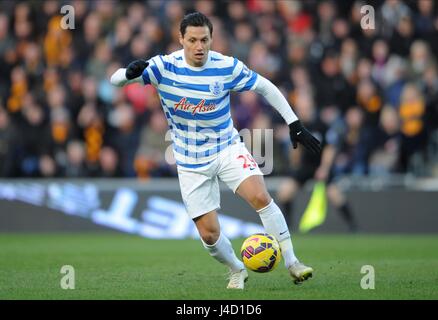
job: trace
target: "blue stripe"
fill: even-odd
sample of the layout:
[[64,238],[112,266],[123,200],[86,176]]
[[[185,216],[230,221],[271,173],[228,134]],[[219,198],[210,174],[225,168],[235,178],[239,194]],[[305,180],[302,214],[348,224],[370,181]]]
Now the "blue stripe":
[[176,161],[176,164],[183,167],[190,168],[199,168],[207,165],[211,163],[213,161],[205,162],[207,163],[195,164],[189,164],[183,163],[179,161]]
[[[193,90],[204,92],[210,92],[209,85],[195,84],[184,83],[180,82],[164,77],[162,77],[162,79],[161,84],[179,88],[181,88]],[[176,86],[175,84],[176,82]]]
[[148,71],[147,72],[147,68],[143,71],[142,75],[142,79],[143,77],[144,84],[151,84],[151,82]]
[[203,70],[198,71],[192,70],[188,68],[182,67],[178,67],[173,64],[169,62],[163,61],[164,66],[165,70],[179,75],[194,76],[222,76],[231,75],[233,71],[234,67],[216,68],[207,68]]
[[257,73],[253,72],[252,76],[251,77],[247,82],[243,88],[238,90],[238,92],[240,92],[250,90],[255,83],[257,78]]
[[[206,92],[210,92],[209,85],[193,84],[178,82],[168,78],[160,76],[161,81],[160,83],[171,86],[184,88],[199,91]],[[216,68],[204,69],[207,70],[211,70],[207,72],[214,70],[221,70],[228,69],[232,72],[218,72],[215,74],[207,74],[210,75],[232,75],[239,61],[238,59],[234,58],[233,66],[231,67],[219,69],[220,68]],[[242,69],[241,73],[232,81],[224,84],[224,90],[233,89],[246,75]],[[187,75],[193,75],[191,74],[187,74],[175,72],[176,69],[186,69],[193,72],[204,72],[202,71],[195,71],[185,68],[179,68],[168,62],[166,62],[159,56],[165,67],[165,69],[176,74]],[[201,73],[197,75],[202,76]],[[178,84],[175,86],[174,83]]]
[[173,144],[173,147],[174,151],[187,157],[188,157],[196,159],[207,157],[215,154],[221,151],[230,145],[238,135],[239,134],[236,134],[225,142],[213,148],[200,152],[193,152],[189,151],[186,149],[175,144]]
[[208,139],[204,141],[197,141],[196,139],[185,137],[179,134],[176,130],[172,130],[173,133],[175,137],[179,139],[182,142],[187,145],[195,145],[199,146],[205,144],[208,140]]
[[[154,64],[150,64],[150,67],[154,75],[157,80],[158,84],[162,83],[161,82],[162,75],[161,74],[155,62],[155,61],[151,60],[155,63]],[[161,59],[161,56],[160,57]]]
[[239,61],[237,58],[234,58],[233,65],[233,73]]
[[[161,84],[166,85],[173,87],[198,91],[203,92],[210,92],[210,86],[208,85],[197,84],[180,82],[164,77],[162,77],[161,82]],[[225,83],[224,84],[224,91],[226,90],[233,89],[246,75],[242,72],[241,74],[232,81]]]
[[[161,84],[179,88],[188,89],[203,92],[210,92],[210,86],[208,85],[197,84],[187,83],[176,81],[162,76],[161,80]],[[226,90],[233,89],[246,75],[242,72],[241,71],[240,75],[230,82],[224,83],[224,90]],[[255,73],[256,74],[257,73],[253,72],[253,77]]]
[[232,81],[224,84],[224,90],[228,90],[232,89],[246,76],[243,71]]
[[[220,131],[229,127],[231,121],[231,117],[230,117],[222,123],[216,126],[211,127],[207,127],[197,126],[198,127],[189,126],[175,122],[169,113],[169,112],[165,111],[166,118],[169,119],[176,128],[183,131],[198,132],[208,129],[216,132],[220,132]],[[168,110],[167,105],[166,108]]]
[[174,133],[175,137],[185,144],[193,146],[193,145],[200,146],[207,144],[218,144],[222,141],[224,141],[230,138],[231,138],[232,131],[225,134],[217,138],[207,136],[203,139],[201,140],[185,137],[181,135],[175,130],[171,131]]

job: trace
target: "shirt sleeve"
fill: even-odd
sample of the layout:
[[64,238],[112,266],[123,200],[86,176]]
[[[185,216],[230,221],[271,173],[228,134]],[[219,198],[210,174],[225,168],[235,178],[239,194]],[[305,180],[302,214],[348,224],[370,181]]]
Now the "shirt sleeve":
[[130,80],[129,81],[126,77],[126,68],[119,68],[111,77],[110,81],[112,85],[119,87],[121,87],[127,84],[136,83],[142,83],[143,85],[143,80],[141,76],[138,77]]
[[256,83],[253,89],[256,92],[264,96],[268,103],[276,109],[284,119],[288,125],[298,120],[298,118],[289,104],[286,99],[278,88],[270,81],[263,77],[264,76],[259,75]]
[[230,90],[240,92],[251,90],[255,85],[257,81],[258,77],[257,73],[251,70],[242,62],[234,57],[234,68],[232,76],[232,82],[231,80]]
[[161,83],[162,76],[162,72],[164,68],[164,61],[163,56],[158,55],[148,60],[149,64],[147,68],[144,69],[142,76],[145,85],[150,84],[156,87]]

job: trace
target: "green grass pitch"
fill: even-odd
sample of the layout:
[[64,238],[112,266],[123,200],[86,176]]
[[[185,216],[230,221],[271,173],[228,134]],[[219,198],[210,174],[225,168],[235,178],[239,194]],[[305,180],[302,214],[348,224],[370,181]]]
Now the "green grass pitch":
[[[270,299],[292,300],[303,299],[438,299],[438,235],[310,235],[293,237],[295,251],[302,261],[315,268],[314,277],[301,286],[294,285],[282,263],[271,273],[259,274],[249,271],[249,280],[244,291],[226,290],[226,268],[213,260],[203,248],[199,240],[152,240],[120,234],[0,234],[0,299],[185,299],[263,300]],[[75,290],[63,290],[59,284],[63,276],[60,272],[62,265],[72,265],[75,271]],[[375,273],[375,289],[363,290],[360,285],[362,277],[361,268],[364,264],[373,266]],[[232,242],[237,253],[243,239],[237,239]]]

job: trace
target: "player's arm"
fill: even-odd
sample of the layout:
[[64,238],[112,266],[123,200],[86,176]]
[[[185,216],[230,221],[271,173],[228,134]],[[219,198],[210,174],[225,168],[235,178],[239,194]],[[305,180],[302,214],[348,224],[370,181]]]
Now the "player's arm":
[[259,74],[253,90],[264,96],[267,101],[279,112],[289,126],[290,132],[290,136],[294,149],[297,148],[297,143],[301,144],[314,154],[319,154],[321,150],[320,142],[303,126],[285,98],[278,88],[270,81]]
[[323,181],[327,180],[337,152],[335,146],[330,144],[327,144],[324,148],[322,152],[321,161],[321,163],[315,173],[315,179]]
[[149,64],[147,61],[141,60],[135,60],[129,64],[127,68],[119,68],[111,77],[111,84],[120,87],[132,83],[138,83],[145,84],[142,76],[144,69],[146,69]]
[[342,120],[338,120],[333,123],[328,130],[325,135],[325,146],[322,152],[321,160],[320,164],[318,168],[315,172],[315,179],[322,181],[326,181],[328,177],[336,157],[343,143],[343,138],[345,134],[345,125]]

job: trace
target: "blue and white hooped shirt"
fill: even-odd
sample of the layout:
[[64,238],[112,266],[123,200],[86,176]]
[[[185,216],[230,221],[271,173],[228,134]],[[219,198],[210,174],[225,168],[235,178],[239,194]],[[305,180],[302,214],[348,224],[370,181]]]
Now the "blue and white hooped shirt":
[[240,137],[233,124],[230,111],[230,91],[246,91],[254,88],[258,78],[258,74],[250,70],[240,60],[210,50],[207,61],[203,67],[193,67],[186,63],[183,50],[178,50],[169,55],[159,55],[149,59],[149,65],[144,71],[142,77],[145,84],[150,84],[157,88],[161,103],[171,130],[174,154],[178,165],[190,168],[198,168],[209,164],[217,157],[219,153]]

